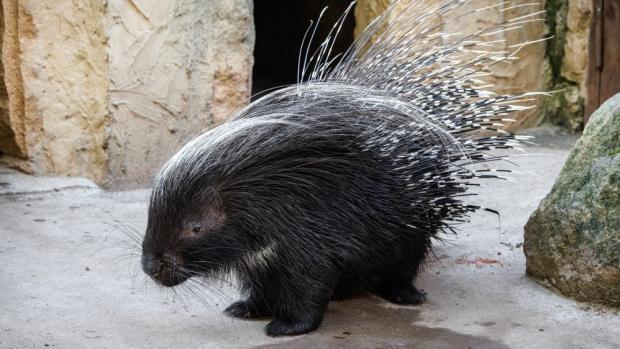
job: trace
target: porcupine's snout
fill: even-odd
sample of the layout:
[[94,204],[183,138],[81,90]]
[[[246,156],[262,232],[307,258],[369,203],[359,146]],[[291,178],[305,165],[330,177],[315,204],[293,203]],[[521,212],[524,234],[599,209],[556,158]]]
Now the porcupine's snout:
[[185,281],[188,277],[181,272],[181,261],[179,257],[168,254],[164,254],[160,256],[150,253],[143,253],[141,260],[142,270],[155,281],[160,284],[167,287],[175,286]]
[[156,275],[160,271],[161,265],[154,255],[150,254],[143,254],[141,260],[142,269],[147,275],[152,276]]

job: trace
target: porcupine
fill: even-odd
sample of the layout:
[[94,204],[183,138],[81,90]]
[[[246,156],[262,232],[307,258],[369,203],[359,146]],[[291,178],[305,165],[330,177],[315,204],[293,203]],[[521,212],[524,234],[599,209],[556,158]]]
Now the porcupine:
[[[224,123],[191,140],[164,165],[154,180],[143,247],[142,267],[157,283],[172,287],[191,277],[207,277],[235,271],[245,298],[230,305],[224,313],[241,318],[272,317],[265,329],[268,336],[304,334],[319,327],[330,299],[347,297],[358,292],[370,292],[397,304],[419,304],[426,296],[412,285],[420,267],[431,248],[431,242],[482,207],[460,201],[476,178],[502,178],[495,172],[472,170],[468,165],[499,160],[500,156],[486,154],[486,150],[517,147],[524,138],[500,130],[512,112],[528,108],[531,94],[501,95],[490,92],[483,79],[491,65],[516,58],[514,53],[531,41],[513,47],[511,52],[503,52],[504,41],[492,39],[493,35],[537,21],[537,12],[471,33],[443,33],[437,19],[450,14],[465,1],[454,1],[434,6],[415,0],[396,15],[396,2],[370,25],[344,55],[332,56],[333,43],[348,12],[334,25],[331,33],[312,55],[308,53],[314,30],[311,25],[302,45],[298,83],[267,94],[246,106]],[[463,23],[486,9],[503,11],[520,6],[508,1],[459,16]]]

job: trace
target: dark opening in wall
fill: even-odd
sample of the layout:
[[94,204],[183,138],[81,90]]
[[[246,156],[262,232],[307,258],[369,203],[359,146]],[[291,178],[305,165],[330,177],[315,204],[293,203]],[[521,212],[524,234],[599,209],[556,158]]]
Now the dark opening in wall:
[[[297,75],[298,56],[302,40],[311,20],[315,22],[324,7],[328,7],[321,20],[310,49],[310,53],[314,52],[349,5],[349,0],[293,0],[289,1],[275,0],[255,0],[254,5],[254,16],[256,32],[256,40],[254,53],[253,84],[252,94],[255,94],[274,87],[296,83]],[[333,49],[332,56],[345,51],[353,41],[355,22],[352,10],[344,22]]]

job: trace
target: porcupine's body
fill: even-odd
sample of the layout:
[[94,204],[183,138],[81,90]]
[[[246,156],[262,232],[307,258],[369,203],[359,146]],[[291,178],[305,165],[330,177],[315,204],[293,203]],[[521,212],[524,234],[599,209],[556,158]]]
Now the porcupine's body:
[[[499,159],[481,152],[490,148],[512,148],[518,140],[506,133],[495,136],[472,136],[478,129],[496,130],[508,113],[523,108],[510,103],[525,96],[497,96],[485,91],[477,79],[492,61],[508,59],[508,53],[495,53],[491,44],[477,42],[481,35],[522,25],[530,19],[524,18],[470,35],[438,35],[431,21],[458,6],[461,0],[422,11],[413,21],[401,16],[389,23],[387,14],[379,18],[331,70],[329,38],[313,58],[304,59],[302,77],[310,76],[307,81],[268,94],[237,113],[231,120],[191,141],[162,168],[155,182],[149,210],[149,221],[144,242],[143,269],[157,281],[171,287],[190,277],[235,271],[247,298],[228,307],[227,314],[240,317],[272,316],[274,320],[266,327],[269,335],[298,334],[318,328],[329,299],[367,290],[396,303],[417,304],[425,297],[411,284],[430,247],[432,239],[480,207],[462,203],[457,197],[465,192],[470,178],[495,176],[465,169],[468,164]],[[310,59],[315,69],[306,73]]]

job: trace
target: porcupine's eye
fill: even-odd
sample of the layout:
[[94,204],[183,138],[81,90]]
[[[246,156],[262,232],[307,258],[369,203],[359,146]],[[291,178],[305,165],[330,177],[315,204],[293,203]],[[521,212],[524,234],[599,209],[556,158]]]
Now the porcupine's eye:
[[219,210],[210,207],[203,211],[190,214],[188,214],[181,226],[181,237],[191,239],[200,238],[214,232],[223,225],[224,219],[224,214]]
[[204,234],[203,224],[202,224],[198,221],[190,221],[185,223],[184,223],[181,229],[181,236],[182,238],[191,239],[197,238]]

